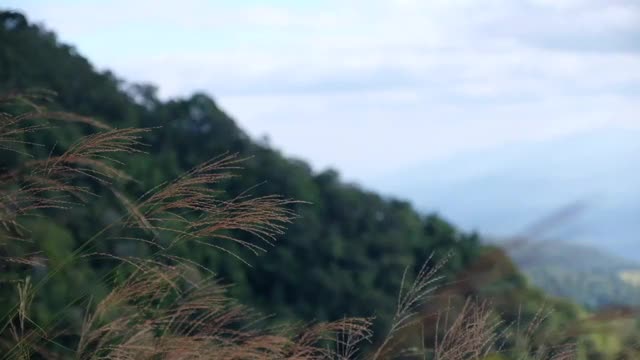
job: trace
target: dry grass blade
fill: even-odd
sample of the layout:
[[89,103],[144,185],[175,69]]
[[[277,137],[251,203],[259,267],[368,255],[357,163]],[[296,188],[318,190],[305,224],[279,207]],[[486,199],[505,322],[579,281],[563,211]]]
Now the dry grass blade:
[[389,330],[385,338],[374,354],[372,360],[380,359],[392,349],[391,344],[397,333],[414,322],[417,308],[423,303],[427,296],[436,289],[435,283],[442,278],[435,275],[445,265],[450,256],[448,256],[431,267],[431,262],[433,255],[431,255],[422,265],[414,281],[411,283],[406,291],[404,290],[406,277],[408,268],[406,268],[402,278],[401,287],[398,296],[398,301],[395,313]]
[[111,164],[121,164],[112,156],[117,153],[134,153],[139,152],[140,141],[141,135],[150,129],[122,129],[113,130],[84,137],[61,155],[42,160],[34,160],[27,162],[20,168],[0,175],[0,223],[7,229],[14,233],[19,232],[20,228],[17,222],[17,217],[31,214],[38,210],[45,209],[67,209],[78,200],[82,201],[84,196],[92,194],[87,187],[76,185],[75,180],[82,177],[92,179],[104,184],[115,178],[129,178]]
[[151,129],[127,128],[106,131],[84,137],[75,143],[60,156],[51,157],[45,161],[30,163],[31,167],[38,170],[37,174],[52,175],[72,175],[77,174],[86,176],[105,183],[110,179],[117,178],[124,178],[128,180],[128,176],[115,168],[110,164],[123,164],[112,156],[117,153],[129,154],[142,152],[139,148],[145,145],[140,141],[142,135]]
[[[293,338],[293,342],[284,358],[289,359],[336,359],[343,360],[355,358],[359,350],[360,343],[369,340],[373,334],[371,330],[371,319],[365,318],[345,318],[338,321],[320,323],[310,326],[305,329],[297,329],[297,335]],[[329,344],[334,343],[335,347],[327,346],[323,347],[318,345],[324,343]]]
[[66,209],[70,207],[73,202],[73,198],[79,198],[84,194],[88,194],[87,190],[81,187],[69,184],[66,179],[57,179],[28,174],[23,176],[12,176],[0,179],[0,222],[6,230],[17,235],[22,233],[20,225],[17,222],[17,217],[31,214],[40,209]]
[[[4,169],[0,174],[0,223],[10,234],[22,236],[24,231],[17,222],[17,217],[32,214],[41,209],[67,209],[77,200],[90,193],[88,188],[78,185],[75,181],[79,176],[106,183],[115,178],[129,178],[115,167],[119,162],[112,156],[116,153],[130,153],[139,152],[140,136],[150,129],[126,129],[114,130],[102,123],[91,118],[63,112],[48,112],[38,105],[37,101],[51,97],[51,92],[38,92],[8,94],[0,97],[0,103],[8,112],[0,112],[0,150],[18,153],[31,158],[31,153],[19,149],[25,145],[39,146],[24,139],[26,134],[42,131],[51,127],[45,120],[55,120],[84,123],[107,131],[82,138],[61,155],[47,158],[24,161],[12,169]],[[26,106],[30,111],[19,110]]]
[[495,344],[498,334],[497,330],[500,323],[492,319],[492,314],[486,303],[475,304],[467,300],[460,311],[458,315],[451,324],[445,324],[446,328],[444,335],[439,338],[437,334],[434,350],[434,360],[477,360],[484,359],[491,351],[495,350]]
[[41,106],[36,103],[43,102],[49,102],[58,94],[54,91],[41,88],[31,88],[26,90],[16,91],[12,91],[6,92],[0,95],[0,105],[12,105],[19,104],[26,105],[35,110],[40,110]]
[[17,286],[18,296],[18,306],[17,311],[13,318],[9,320],[9,332],[14,342],[13,346],[8,347],[10,350],[8,354],[12,358],[24,360],[30,359],[34,351],[34,347],[38,344],[42,335],[38,328],[33,329],[33,324],[29,316],[31,304],[33,300],[32,284],[28,276],[24,281],[20,281]]
[[222,181],[235,177],[232,171],[239,169],[238,164],[244,160],[235,155],[225,155],[200,165],[171,182],[159,186],[142,196],[136,204],[125,202],[129,212],[128,224],[154,233],[165,231],[174,233],[175,237],[174,243],[186,240],[225,251],[223,247],[215,243],[215,239],[231,241],[244,247],[256,254],[266,250],[261,246],[244,240],[233,233],[245,233],[260,239],[266,245],[272,245],[278,235],[283,233],[286,225],[297,216],[288,206],[298,202],[275,196],[249,197],[246,193],[228,200],[222,199],[224,194],[212,187]]
[[[48,111],[37,103],[44,101],[50,101],[54,93],[46,91],[34,91],[25,93],[13,93],[0,96],[0,105],[8,111],[0,111],[0,149],[3,150],[22,153],[16,146],[29,144],[30,145],[37,145],[24,140],[23,135],[48,129],[52,126],[48,123],[49,120],[85,124],[98,129],[111,130],[111,127],[93,118],[65,112],[57,111]],[[17,114],[13,113],[14,110],[24,108],[26,106],[28,110],[18,110]]]
[[221,238],[233,241],[246,247],[254,252],[265,251],[262,247],[252,244],[230,235],[222,235],[224,231],[236,230],[250,234],[260,239],[269,245],[273,244],[276,236],[284,233],[285,227],[295,217],[295,213],[285,207],[294,202],[275,196],[265,196],[254,198],[237,198],[230,201],[224,201],[215,203],[209,208],[201,219],[189,223],[187,227],[188,236],[194,236],[198,238]]
[[[522,334],[516,333],[520,342],[516,344],[514,352],[521,354],[519,360],[572,360],[577,358],[577,353],[576,344],[572,342],[566,343],[559,342],[561,344],[548,346],[550,338],[553,334],[541,332],[542,325],[553,311],[543,306],[538,309]],[[552,343],[558,343],[558,339],[553,339]]]
[[348,332],[352,346],[370,336],[368,319],[346,319],[336,322],[319,324],[304,329],[291,337],[284,332],[275,333],[256,327],[256,315],[227,297],[226,288],[211,281],[196,281],[191,277],[195,270],[182,266],[169,266],[140,260],[136,270],[125,283],[115,289],[86,316],[76,355],[77,359],[197,359],[283,359],[310,360],[331,359],[338,353],[321,346],[326,341],[335,339],[336,334]]
[[239,159],[237,155],[225,155],[206,162],[185,173],[173,181],[168,183],[162,184],[144,194],[137,205],[146,218],[164,217],[156,220],[166,221],[167,217],[179,220],[184,219],[181,215],[186,212],[191,213],[205,214],[216,209],[216,205],[220,203],[219,197],[222,192],[211,187],[223,181],[235,177],[230,171],[239,169],[238,164],[244,160]]
[[336,334],[336,344],[335,359],[342,360],[355,359],[360,351],[360,344],[365,341],[369,341],[373,335],[371,328],[372,324],[372,319],[364,318],[359,318],[341,323]]
[[80,123],[92,126],[92,127],[104,130],[112,130],[112,127],[91,117],[83,116],[76,114],[66,112],[54,111],[37,111],[35,112],[31,112],[21,115],[21,121],[40,119],[52,120],[59,121],[75,123]]

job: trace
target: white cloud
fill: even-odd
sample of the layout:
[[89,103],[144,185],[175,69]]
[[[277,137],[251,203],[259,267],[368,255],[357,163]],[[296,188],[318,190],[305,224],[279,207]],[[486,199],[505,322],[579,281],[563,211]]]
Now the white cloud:
[[468,103],[463,107],[423,98],[414,93],[401,91],[393,93],[353,93],[329,96],[308,95],[295,97],[286,96],[222,97],[221,102],[235,108],[246,127],[256,136],[267,133],[278,143],[285,144],[288,152],[314,160],[316,166],[338,166],[348,178],[357,179],[365,184],[375,177],[460,153],[520,142],[537,141],[564,136],[589,129],[612,127],[625,128],[640,127],[636,120],[640,105],[630,103],[627,99],[614,96],[571,97],[559,102],[553,100],[537,101],[534,107],[528,102],[502,104]]
[[456,153],[503,144],[542,139],[599,127],[636,126],[640,93],[640,6],[636,1],[613,0],[527,1],[493,0],[489,1],[453,0],[412,1],[294,2],[287,6],[271,4],[240,6],[232,3],[185,0],[180,2],[115,0],[110,2],[55,2],[22,1],[16,5],[60,33],[61,39],[75,44],[102,68],[110,67],[127,79],[158,83],[163,96],[185,95],[195,90],[209,91],[252,134],[268,133],[277,147],[310,160],[315,166],[335,165],[350,177],[366,182],[366,177]]

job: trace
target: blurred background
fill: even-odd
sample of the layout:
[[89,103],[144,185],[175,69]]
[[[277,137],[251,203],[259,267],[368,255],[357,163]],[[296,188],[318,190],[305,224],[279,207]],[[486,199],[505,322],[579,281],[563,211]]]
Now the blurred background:
[[[500,286],[474,285],[463,294],[505,294],[506,314],[520,316],[520,302],[530,301],[530,314],[546,299],[538,290],[573,301],[559,312],[571,319],[612,305],[639,306],[640,302],[640,2],[636,0],[521,0],[257,1],[152,0],[72,1],[4,0],[1,8],[24,14],[3,13],[1,72],[3,87],[40,86],[57,91],[62,108],[101,118],[120,126],[164,127],[151,137],[152,160],[144,162],[133,156],[129,172],[150,187],[226,149],[251,156],[246,183],[229,187],[234,190],[267,180],[258,191],[277,193],[313,203],[285,236],[280,247],[257,261],[254,273],[222,256],[180,249],[239,285],[234,295],[260,309],[303,319],[339,317],[375,304],[383,316],[391,314],[399,281],[386,278],[431,251],[443,259],[448,251],[461,253],[444,273],[458,281],[472,277],[492,245],[500,245],[513,261],[500,257],[494,263],[512,270]],[[80,217],[57,222],[74,244],[94,230]],[[107,201],[91,207],[105,219],[117,205]],[[137,251],[106,245],[127,254]]]

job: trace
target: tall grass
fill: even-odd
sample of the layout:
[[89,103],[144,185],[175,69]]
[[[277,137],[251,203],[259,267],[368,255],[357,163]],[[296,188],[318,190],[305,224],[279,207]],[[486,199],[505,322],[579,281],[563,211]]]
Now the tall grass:
[[[221,240],[241,246],[256,254],[267,250],[296,216],[289,206],[296,201],[276,196],[253,197],[247,192],[227,199],[215,188],[220,182],[236,176],[243,159],[233,154],[222,155],[200,165],[171,181],[158,185],[133,200],[116,186],[123,181],[133,181],[119,168],[124,155],[144,152],[143,136],[153,129],[115,129],[93,119],[60,112],[49,112],[40,103],[49,93],[9,94],[0,98],[0,151],[18,159],[0,173],[1,268],[21,274],[17,267],[41,267],[48,262],[37,248],[13,245],[30,242],[30,230],[21,220],[33,216],[46,216],[53,211],[63,211],[96,198],[95,186],[106,188],[122,205],[124,212],[121,217],[80,244],[65,260],[47,269],[47,276],[35,283],[27,275],[16,282],[17,303],[3,314],[3,324],[0,330],[0,356],[4,359],[74,358],[79,359],[367,359],[412,358],[443,360],[487,359],[501,352],[502,326],[487,304],[467,300],[456,316],[445,309],[434,324],[436,338],[433,348],[426,347],[423,335],[419,346],[405,344],[405,333],[421,334],[423,304],[435,290],[443,262],[433,264],[428,258],[412,282],[405,281],[405,271],[395,313],[388,332],[379,343],[371,344],[373,318],[343,318],[333,322],[274,326],[259,314],[229,297],[227,289],[201,264],[173,255],[171,249],[183,241],[214,248],[240,260],[245,260],[221,244]],[[114,284],[106,296],[98,297],[88,289],[78,289],[75,304],[85,304],[80,328],[59,328],[65,309],[60,309],[55,321],[44,324],[35,322],[30,315],[32,302],[44,285],[64,269],[72,269],[79,259],[113,259],[118,263],[101,280]],[[50,149],[47,157],[37,157],[44,145],[31,142],[28,135],[49,130],[57,122],[79,122],[94,129],[92,133],[78,139],[65,150]],[[119,227],[123,240],[144,243],[154,250],[144,257],[124,257],[112,253],[95,251],[91,243],[103,238],[111,227]],[[523,358],[567,359],[575,355],[571,349],[535,353],[525,349]],[[124,279],[116,281],[118,273],[125,273]]]

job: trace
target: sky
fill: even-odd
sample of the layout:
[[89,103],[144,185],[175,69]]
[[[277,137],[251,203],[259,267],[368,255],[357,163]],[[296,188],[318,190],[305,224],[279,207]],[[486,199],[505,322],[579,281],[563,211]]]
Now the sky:
[[[101,69],[110,69],[125,80],[157,84],[163,98],[186,96],[196,91],[205,91],[250,134],[256,137],[268,136],[272,144],[289,155],[308,160],[315,169],[336,168],[348,180],[376,190],[412,199],[419,208],[441,210],[463,226],[504,234],[573,199],[554,195],[568,193],[575,197],[609,198],[614,190],[610,180],[632,172],[636,169],[607,166],[611,163],[634,164],[640,157],[640,149],[633,147],[640,132],[640,3],[636,0],[530,0],[262,1],[147,0],[75,1],[8,0],[3,6],[22,10],[34,21],[42,22]],[[457,197],[444,194],[486,190],[490,195],[506,186],[528,186],[512,174],[555,185],[552,193],[543,187],[529,199],[554,198],[535,212],[527,213],[511,228],[500,230],[491,223],[522,207],[522,188],[510,189],[487,201],[497,212],[492,221],[485,221],[487,203],[451,206]],[[555,168],[536,165],[566,150],[575,156]],[[582,182],[594,184],[575,194],[575,183],[555,173],[582,174]],[[585,156],[598,150],[611,155],[593,164]],[[640,201],[640,192],[627,185],[624,197]],[[498,174],[516,179],[508,183],[487,180]],[[635,221],[636,208],[627,203],[625,216]],[[597,134],[608,134],[605,150]],[[436,170],[450,174],[443,178]]]

